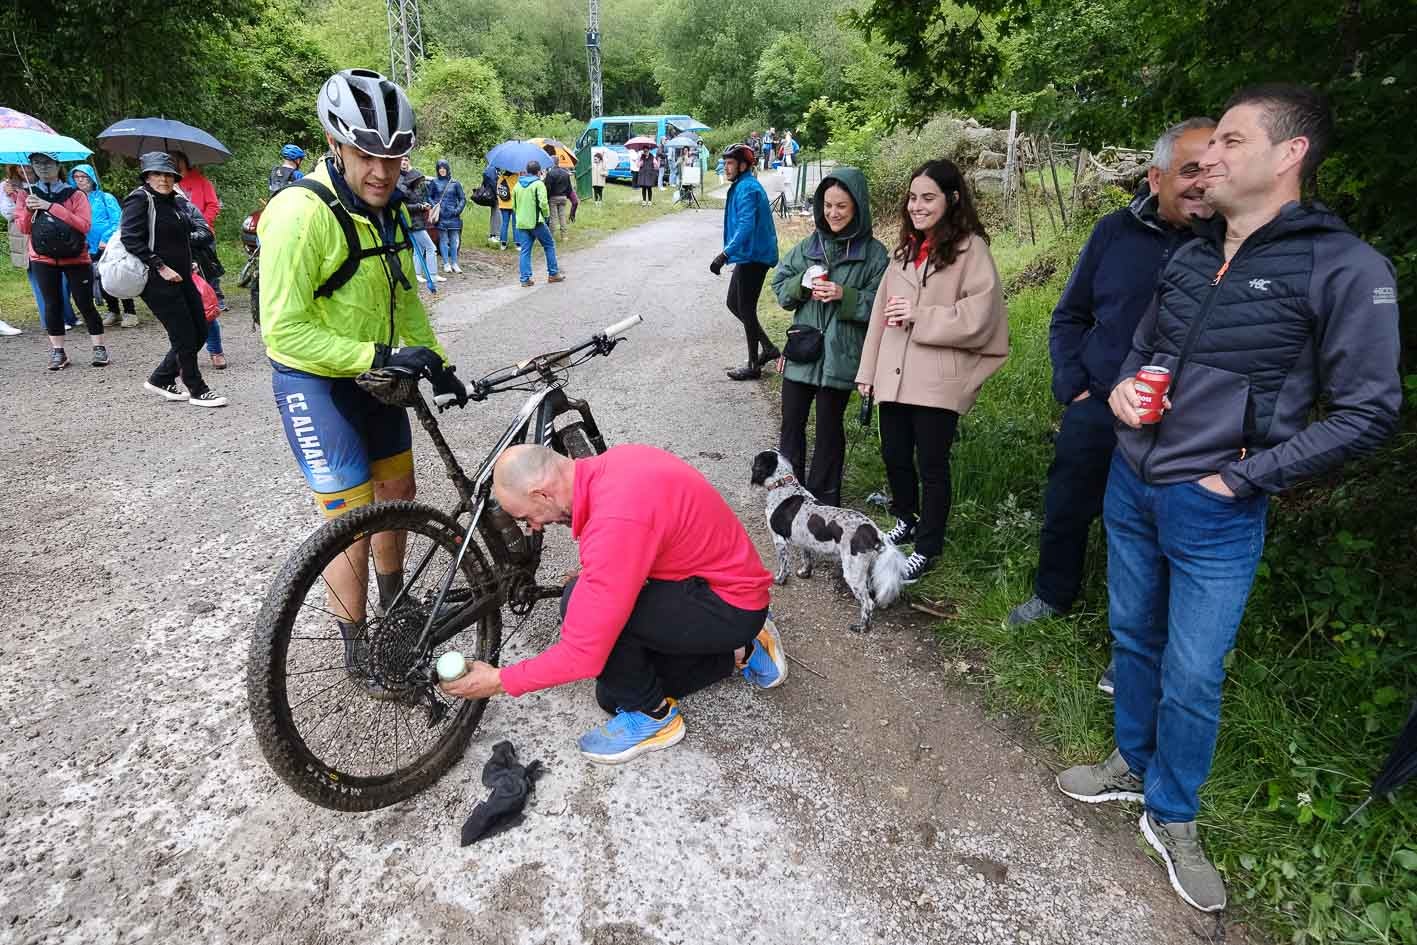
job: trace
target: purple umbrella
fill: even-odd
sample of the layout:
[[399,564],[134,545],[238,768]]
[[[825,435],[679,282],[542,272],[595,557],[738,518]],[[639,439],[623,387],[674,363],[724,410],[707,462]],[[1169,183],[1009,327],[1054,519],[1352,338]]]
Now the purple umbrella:
[[51,134],[55,134],[54,130],[46,124],[29,115],[7,107],[0,107],[0,128],[14,128],[32,130]]

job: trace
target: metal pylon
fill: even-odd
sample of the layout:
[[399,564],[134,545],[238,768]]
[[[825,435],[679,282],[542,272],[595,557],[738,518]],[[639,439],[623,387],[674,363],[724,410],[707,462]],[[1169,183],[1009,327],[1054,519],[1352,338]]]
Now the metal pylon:
[[386,0],[389,45],[391,62],[390,77],[407,89],[413,84],[417,68],[424,56],[424,49],[420,9],[417,0]]
[[599,0],[589,0],[588,23],[586,42],[588,53],[588,65],[590,88],[590,118],[603,116],[603,82],[601,60],[599,19]]

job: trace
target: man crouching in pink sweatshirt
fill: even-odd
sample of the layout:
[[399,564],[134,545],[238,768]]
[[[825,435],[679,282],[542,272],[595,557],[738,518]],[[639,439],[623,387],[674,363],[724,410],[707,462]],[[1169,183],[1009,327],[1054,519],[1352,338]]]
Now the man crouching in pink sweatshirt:
[[572,460],[542,446],[509,447],[494,468],[494,495],[504,510],[536,531],[550,524],[569,525],[579,545],[581,572],[563,591],[561,639],[537,657],[499,668],[475,661],[466,675],[442,687],[448,694],[473,700],[502,693],[517,696],[594,676],[598,703],[615,717],[579,738],[580,752],[592,762],[615,765],[680,742],[686,730],[676,699],[739,672],[756,687],[773,688],[786,680],[787,664],[777,630],[767,617],[771,579],[747,533],[724,499],[697,469],[665,451],[642,445],[623,445],[591,459]]

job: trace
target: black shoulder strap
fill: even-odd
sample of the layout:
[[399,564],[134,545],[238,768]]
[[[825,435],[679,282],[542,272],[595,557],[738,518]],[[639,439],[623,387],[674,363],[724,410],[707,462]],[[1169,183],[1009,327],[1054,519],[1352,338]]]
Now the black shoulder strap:
[[[285,189],[302,188],[314,193],[333,213],[345,237],[348,253],[341,265],[314,293],[316,298],[331,296],[342,287],[354,276],[362,262],[367,258],[389,255],[395,256],[404,249],[412,246],[405,229],[405,238],[390,245],[381,245],[369,248],[362,247],[354,221],[349,211],[330,189],[318,181],[305,177],[292,183]],[[405,277],[402,282],[406,288],[410,287]]]

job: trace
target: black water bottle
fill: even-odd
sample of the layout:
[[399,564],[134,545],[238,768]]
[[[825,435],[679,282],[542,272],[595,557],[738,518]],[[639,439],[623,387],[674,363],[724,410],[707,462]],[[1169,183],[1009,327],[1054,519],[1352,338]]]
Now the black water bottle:
[[511,559],[518,564],[524,562],[530,556],[530,547],[525,533],[514,519],[500,507],[490,505],[484,513],[494,530],[498,533]]
[[859,418],[861,425],[866,428],[870,428],[873,403],[873,393],[862,397]]

